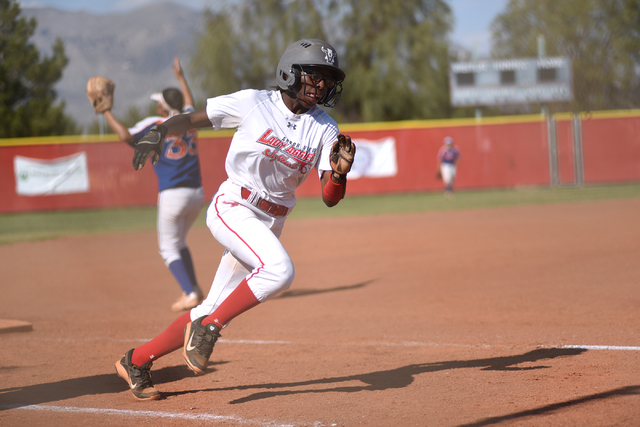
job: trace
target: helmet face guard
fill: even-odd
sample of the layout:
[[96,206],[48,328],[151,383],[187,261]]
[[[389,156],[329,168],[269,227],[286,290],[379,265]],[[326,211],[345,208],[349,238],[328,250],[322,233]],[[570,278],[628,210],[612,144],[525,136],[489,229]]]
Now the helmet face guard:
[[296,64],[293,66],[294,84],[288,87],[287,92],[294,94],[300,94],[307,95],[306,90],[307,86],[302,83],[303,76],[310,80],[313,86],[317,86],[322,82],[324,87],[326,88],[325,93],[317,103],[331,108],[335,106],[339,99],[343,90],[342,85],[342,81],[339,81],[332,77],[327,76],[321,73],[316,69],[319,67],[300,66]]
[[[281,58],[276,71],[276,82],[279,88],[290,93],[300,93],[302,86],[300,78],[304,75],[310,76],[314,82],[322,79],[327,88],[326,95],[317,103],[329,107],[335,106],[339,99],[342,91],[342,83],[346,74],[339,68],[337,52],[328,43],[315,39],[303,39],[294,43],[287,48]],[[329,71],[333,77],[325,76],[317,71],[318,67]]]

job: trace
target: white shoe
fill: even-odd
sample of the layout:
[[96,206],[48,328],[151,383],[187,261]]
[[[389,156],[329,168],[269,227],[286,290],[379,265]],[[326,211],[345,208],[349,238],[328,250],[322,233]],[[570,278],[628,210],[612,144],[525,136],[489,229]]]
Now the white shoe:
[[201,291],[196,290],[187,295],[183,293],[182,295],[171,307],[172,311],[178,311],[189,310],[199,305],[203,301],[203,297]]

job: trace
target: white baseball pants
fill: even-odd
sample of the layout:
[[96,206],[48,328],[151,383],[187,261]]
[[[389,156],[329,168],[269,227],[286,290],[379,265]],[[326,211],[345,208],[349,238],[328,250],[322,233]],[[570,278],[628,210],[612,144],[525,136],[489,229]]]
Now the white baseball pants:
[[176,260],[181,259],[180,250],[186,247],[186,237],[190,229],[196,220],[204,205],[204,191],[202,187],[197,188],[174,188],[161,191],[158,195],[158,216],[157,221],[159,250],[164,261],[167,266]]
[[292,260],[279,239],[286,217],[273,217],[246,202],[241,196],[241,187],[226,180],[221,186],[218,192],[214,197],[207,211],[207,224],[216,240],[226,248],[221,260],[210,290],[204,303],[191,310],[191,319],[194,320],[202,316],[209,315],[220,305],[242,280],[246,279],[249,286],[257,299],[261,302],[276,294],[289,288],[293,281],[295,272]]

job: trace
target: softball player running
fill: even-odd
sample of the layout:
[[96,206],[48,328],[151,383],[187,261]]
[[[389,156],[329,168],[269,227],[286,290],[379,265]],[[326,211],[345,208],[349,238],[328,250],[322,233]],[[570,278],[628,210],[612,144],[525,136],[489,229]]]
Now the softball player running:
[[333,107],[339,99],[345,74],[339,67],[337,53],[328,43],[315,39],[301,39],[287,48],[281,58],[276,71],[277,90],[244,90],[228,95],[208,99],[206,108],[193,113],[174,116],[162,124],[154,126],[136,145],[133,163],[135,169],[141,168],[150,155],[154,163],[159,159],[166,135],[183,133],[195,128],[207,127],[236,129],[226,159],[227,180],[220,186],[207,211],[207,224],[214,237],[226,248],[207,297],[203,303],[178,318],[162,333],[144,345],[130,350],[115,365],[118,375],[127,381],[135,398],[139,400],[153,400],[161,397],[151,381],[150,369],[153,361],[182,347],[184,359],[188,367],[198,375],[203,374],[221,329],[237,316],[289,287],[294,279],[294,268],[291,258],[279,240],[286,218],[296,203],[295,192],[315,167],[320,177],[323,202],[331,208],[344,198],[347,174],[351,167],[356,149],[349,136],[340,135],[335,121],[316,104]]
[[[173,311],[189,310],[203,301],[203,294],[197,282],[190,251],[186,243],[187,234],[204,206],[204,192],[202,187],[197,142],[197,129],[170,134],[166,139],[158,161],[154,166],[159,186],[157,223],[159,250],[164,261],[182,289],[182,295],[171,307]],[[170,88],[150,96],[156,103],[157,116],[147,117],[129,129],[120,123],[108,109],[103,114],[107,122],[120,139],[133,147],[151,128],[178,114],[194,112],[193,99],[178,58],[174,58],[172,69],[182,89]]]

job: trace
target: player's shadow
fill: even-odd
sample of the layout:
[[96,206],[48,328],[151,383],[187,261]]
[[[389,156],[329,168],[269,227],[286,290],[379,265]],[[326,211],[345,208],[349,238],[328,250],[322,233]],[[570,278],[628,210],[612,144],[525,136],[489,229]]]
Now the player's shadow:
[[[305,381],[242,385],[223,388],[200,389],[187,391],[162,393],[164,397],[208,391],[213,392],[236,390],[257,390],[256,392],[228,403],[237,404],[280,396],[315,393],[338,392],[349,393],[365,391],[380,391],[403,388],[411,385],[417,375],[446,370],[469,368],[490,371],[519,371],[550,368],[542,363],[536,366],[517,366],[524,363],[538,363],[561,357],[576,356],[588,350],[576,348],[574,349],[537,349],[520,355],[470,360],[458,360],[407,365],[398,368],[346,376],[331,377]],[[65,400],[83,396],[120,393],[127,391],[129,387],[114,373],[102,374],[22,387],[0,389],[0,411],[26,405],[34,405]],[[166,384],[194,375],[183,365],[153,369],[153,378],[156,385]],[[505,416],[509,419],[522,416],[534,415],[538,412],[555,409],[558,405],[551,405],[541,409]],[[640,386],[609,392],[620,394],[638,393]],[[471,426],[482,426],[497,422],[498,418],[481,421]],[[228,362],[212,362],[208,374],[215,372],[215,366]],[[593,395],[592,399],[608,397],[604,395]],[[1,370],[20,369],[26,368],[5,367]],[[570,402],[564,405],[574,404]]]
[[[126,383],[117,375],[114,368],[112,373],[89,376],[21,387],[14,387],[4,389],[0,388],[0,411],[26,405],[35,405],[65,400],[83,396],[120,393],[129,389]],[[152,377],[155,384],[161,384],[170,383],[188,377],[192,377],[193,373],[184,365],[152,369]],[[228,362],[210,362],[208,374],[215,372],[215,366],[224,364]],[[27,369],[21,367],[1,367],[0,372],[10,370]]]
[[588,350],[579,348],[565,349],[537,349],[521,355],[471,360],[437,362],[418,364],[413,364],[389,370],[297,382],[256,384],[238,386],[223,388],[214,388],[203,390],[185,391],[172,393],[176,395],[202,391],[216,392],[234,390],[263,390],[229,402],[233,405],[257,400],[289,395],[335,392],[351,393],[365,391],[380,391],[403,388],[408,386],[413,382],[416,375],[453,369],[472,368],[490,371],[520,371],[550,368],[544,365],[532,366],[516,366],[525,363],[533,363],[562,357],[578,355]]
[[286,291],[282,293],[273,299],[281,298],[285,298],[305,296],[327,293],[337,292],[357,289],[362,288],[373,282],[375,280],[369,280],[357,284],[345,286],[340,286],[331,288],[321,289],[295,289]]

